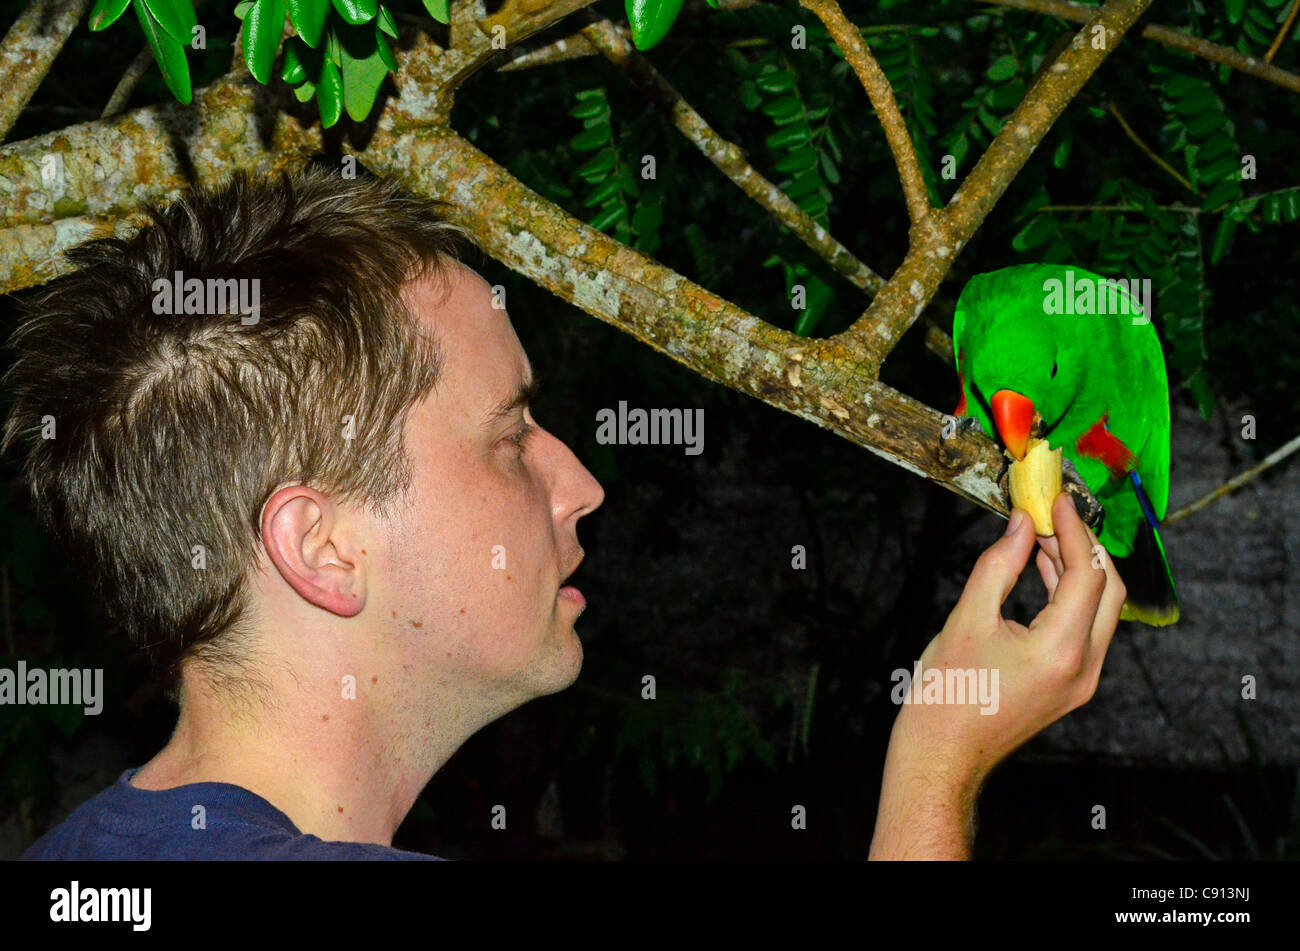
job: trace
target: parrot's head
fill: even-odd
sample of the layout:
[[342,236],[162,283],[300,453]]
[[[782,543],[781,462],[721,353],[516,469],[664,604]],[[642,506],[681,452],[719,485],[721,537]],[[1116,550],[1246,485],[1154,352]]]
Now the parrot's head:
[[1061,348],[1063,337],[1052,316],[1044,312],[1041,274],[1027,274],[1023,265],[975,277],[966,285],[959,299],[954,320],[954,334],[967,414],[975,416],[987,433],[995,433],[1010,454],[1018,460],[1024,458],[1036,413],[1042,417],[1038,438],[1047,439],[1075,400],[1083,376],[1079,358]]

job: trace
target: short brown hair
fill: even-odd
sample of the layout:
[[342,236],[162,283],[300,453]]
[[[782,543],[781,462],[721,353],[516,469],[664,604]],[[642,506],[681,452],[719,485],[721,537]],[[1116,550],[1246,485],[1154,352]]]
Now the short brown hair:
[[[19,302],[23,317],[9,342],[18,357],[5,378],[15,395],[0,451],[22,445],[23,467],[37,511],[88,577],[112,621],[149,652],[173,701],[179,698],[181,665],[192,657],[218,678],[242,657],[233,633],[247,609],[244,579],[256,560],[262,504],[280,485],[299,483],[381,511],[410,485],[403,435],[407,412],[432,390],[440,375],[442,356],[435,339],[423,332],[401,299],[402,285],[423,275],[441,276],[469,250],[481,250],[467,231],[443,217],[450,203],[417,198],[393,182],[311,169],[257,180],[239,172],[225,186],[196,189],[165,209],[150,204],[147,222],[132,237],[92,240],[66,252],[77,268]],[[260,291],[255,323],[244,313],[157,314],[159,297],[177,274],[222,286],[232,278]]]

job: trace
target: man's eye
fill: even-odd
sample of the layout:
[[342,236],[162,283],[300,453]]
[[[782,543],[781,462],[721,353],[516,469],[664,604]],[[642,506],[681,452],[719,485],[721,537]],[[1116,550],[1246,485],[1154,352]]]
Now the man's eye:
[[535,432],[537,427],[525,422],[515,434],[511,435],[508,439],[520,452],[524,451],[526,441]]

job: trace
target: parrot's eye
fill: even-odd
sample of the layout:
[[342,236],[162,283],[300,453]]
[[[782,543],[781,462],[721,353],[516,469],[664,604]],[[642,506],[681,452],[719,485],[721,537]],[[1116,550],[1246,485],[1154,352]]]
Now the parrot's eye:
[[1051,370],[1051,377],[1054,378],[1057,373],[1057,364],[1054,360]]

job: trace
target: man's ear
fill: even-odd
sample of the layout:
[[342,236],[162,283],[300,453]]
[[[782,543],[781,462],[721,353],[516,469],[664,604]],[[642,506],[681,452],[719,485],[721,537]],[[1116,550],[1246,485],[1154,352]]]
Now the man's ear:
[[316,490],[301,484],[278,489],[263,506],[260,523],[261,539],[272,564],[290,587],[309,603],[343,617],[353,617],[361,611],[366,601],[365,577],[359,542],[342,524],[337,504]]

